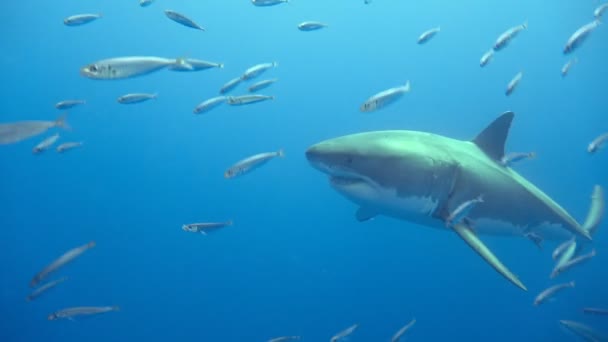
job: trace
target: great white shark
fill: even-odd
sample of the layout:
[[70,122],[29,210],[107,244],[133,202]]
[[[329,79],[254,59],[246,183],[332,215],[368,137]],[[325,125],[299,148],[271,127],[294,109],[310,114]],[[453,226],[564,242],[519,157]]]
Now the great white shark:
[[[592,195],[592,204],[586,222],[581,225],[565,210],[551,198],[508,166],[502,165],[506,140],[514,116],[514,112],[504,112],[471,141],[458,140],[426,132],[401,130],[367,132],[343,136],[321,142],[310,147],[306,152],[306,157],[311,165],[329,176],[331,187],[359,206],[355,217],[360,221],[366,221],[378,215],[383,215],[427,226],[454,231],[498,272],[521,289],[527,290],[525,286],[481,241],[477,235],[525,236],[532,233],[545,240],[565,240],[574,236],[583,241],[590,241],[601,221],[604,211],[603,189],[596,185]],[[454,225],[446,224],[446,219],[460,204],[483,195],[483,201],[471,208],[465,219]]]

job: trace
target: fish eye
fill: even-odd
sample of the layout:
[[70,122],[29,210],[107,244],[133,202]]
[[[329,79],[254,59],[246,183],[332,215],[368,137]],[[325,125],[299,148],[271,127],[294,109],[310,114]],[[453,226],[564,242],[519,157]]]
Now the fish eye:
[[97,72],[98,70],[97,66],[96,65],[93,65],[89,66],[89,71],[93,72]]

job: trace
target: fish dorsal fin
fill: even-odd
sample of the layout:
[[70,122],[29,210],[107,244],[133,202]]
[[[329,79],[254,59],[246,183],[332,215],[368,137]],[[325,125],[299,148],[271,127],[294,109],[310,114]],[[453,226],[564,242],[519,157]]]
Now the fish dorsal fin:
[[487,155],[495,160],[499,161],[503,158],[504,154],[506,139],[507,139],[511,123],[514,117],[514,113],[510,111],[507,111],[497,118],[478,135],[473,141]]

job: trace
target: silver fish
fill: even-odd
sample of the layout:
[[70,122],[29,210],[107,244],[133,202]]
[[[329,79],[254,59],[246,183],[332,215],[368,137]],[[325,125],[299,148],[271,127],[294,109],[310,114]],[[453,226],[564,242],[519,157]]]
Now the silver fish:
[[551,275],[551,278],[555,278],[557,276],[562,274],[576,266],[581,264],[593,258],[596,254],[596,253],[595,249],[590,252],[590,253],[583,255],[577,257],[572,259],[560,266],[555,269]]
[[152,99],[156,99],[159,95],[155,93],[154,94],[144,93],[131,93],[133,94],[128,94],[121,96],[117,98],[117,102],[123,104],[134,104],[144,102]]
[[176,71],[189,71],[189,72],[205,70],[213,68],[224,68],[224,64],[212,62],[196,59],[185,58],[183,64],[175,64],[168,67],[169,70]]
[[505,89],[505,94],[506,96],[510,96],[519,84],[520,83],[523,76],[523,72],[518,72],[508,84],[506,90]]
[[189,18],[179,13],[172,10],[165,10],[165,15],[170,19],[184,26],[195,29],[203,31],[205,31],[205,28],[199,25]]
[[302,338],[299,336],[281,336],[283,337],[279,337],[268,340],[267,342],[283,342],[299,340]]
[[65,100],[59,102],[55,104],[55,108],[60,110],[64,110],[73,108],[73,107],[86,104],[86,100]]
[[224,84],[220,90],[220,93],[223,94],[227,93],[231,91],[237,87],[242,81],[242,77],[238,77],[231,80]]
[[298,24],[297,28],[301,31],[312,31],[317,30],[328,27],[328,25],[320,22],[308,21],[306,21],[299,24]]
[[64,19],[64,24],[67,26],[78,26],[86,24],[96,20],[102,17],[102,14],[78,14],[80,15],[75,15],[68,17]]
[[537,306],[541,304],[547,300],[548,299],[552,297],[558,292],[565,289],[569,288],[573,288],[575,287],[575,283],[576,282],[572,281],[571,282],[552,286],[543,291],[536,297],[534,301],[534,305]]
[[181,67],[189,67],[185,60],[180,58],[176,59],[172,59],[149,56],[131,56],[129,57],[120,57],[101,60],[87,65],[80,69],[81,75],[88,78],[102,80],[110,80],[131,78],[148,74],[155,72],[173,65],[177,65]]
[[608,309],[592,308],[586,307],[588,308],[583,308],[583,312],[586,314],[597,315],[608,316]]
[[287,3],[290,1],[288,0],[251,0],[252,4],[255,6],[263,7],[270,6],[278,5],[283,3]]
[[154,1],[155,0],[140,0],[139,3],[140,6],[143,7],[147,7],[151,5]]
[[199,233],[205,235],[216,230],[233,225],[233,221],[231,220],[224,222],[216,222],[198,223],[184,224],[181,228],[185,231],[196,233]]
[[557,247],[552,254],[552,256],[553,260],[557,260],[571,245],[576,243],[576,241],[575,237],[572,237],[572,238],[564,242]]
[[428,30],[422,33],[417,40],[417,43],[420,44],[424,44],[431,40],[434,36],[440,32],[440,27],[436,27]]
[[516,162],[526,159],[532,159],[536,158],[536,153],[534,152],[527,152],[523,153],[519,152],[513,152],[515,153],[510,153],[506,155],[501,159],[501,163],[502,165],[507,167]]
[[59,139],[60,135],[57,133],[53,135],[44,139],[43,141],[38,144],[33,148],[32,153],[37,154],[39,154],[45,151],[51,146]]
[[63,277],[56,280],[51,281],[45,284],[44,284],[35,290],[29,295],[25,298],[28,302],[34,300],[51,289],[62,283],[69,278]]
[[606,10],[608,10],[608,3],[604,3],[597,7],[594,11],[594,17],[598,20],[600,20]]
[[263,80],[256,83],[252,85],[248,88],[249,92],[255,92],[268,87],[278,81],[278,79],[274,78],[276,79]]
[[484,202],[482,195],[477,196],[479,197],[463,202],[452,212],[449,215],[445,220],[446,227],[449,227],[459,223],[468,216],[469,212],[476,206],[480,203]]
[[591,342],[602,342],[608,340],[608,337],[602,335],[598,332],[591,328],[586,325],[577,322],[565,320],[559,320],[560,324],[567,329],[579,337],[586,341]]
[[365,101],[360,107],[360,112],[372,112],[389,105],[395,102],[403,96],[404,94],[409,92],[411,88],[409,79],[405,85],[388,89],[380,92],[372,96]]
[[197,105],[193,111],[194,114],[201,114],[210,110],[224,103],[226,103],[228,97],[224,96],[217,96],[204,101],[198,105]]
[[119,311],[121,307],[117,306],[106,306],[104,307],[77,307],[64,309],[53,313],[48,316],[48,320],[54,320],[66,318],[67,319],[73,320],[74,317],[81,316],[87,316],[100,314],[109,312],[114,311]]
[[401,337],[416,323],[416,319],[412,319],[412,320],[395,333],[396,334],[392,337],[391,342],[396,342],[400,341]]
[[41,271],[34,276],[30,283],[30,287],[34,287],[38,285],[42,280],[52,273],[78,257],[86,251],[92,248],[96,245],[94,241],[92,241],[86,244],[72,249],[68,251],[55,260]]
[[242,76],[241,77],[242,80],[249,80],[254,78],[260,75],[266,71],[270,69],[278,66],[278,62],[274,62],[270,63],[263,63],[255,65],[246,70]]
[[71,129],[66,120],[67,115],[63,115],[54,121],[23,121],[11,123],[0,124],[0,145],[15,143],[25,140],[43,133],[52,128],[56,127],[60,127],[67,130]]
[[284,157],[284,152],[282,149],[276,152],[269,152],[257,154],[244,159],[239,161],[225,171],[224,176],[227,179],[234,178],[243,175],[252,171],[256,169],[265,164],[276,157]]
[[482,56],[480,60],[480,67],[484,67],[485,66],[490,62],[494,55],[494,51],[492,48],[482,55]]
[[564,48],[563,53],[567,55],[571,53],[582,45],[582,44],[599,25],[600,21],[596,19],[594,21],[584,25],[574,32],[568,40]]
[[525,23],[516,26],[509,29],[500,35],[497,39],[493,47],[496,52],[503,49],[523,30],[527,29],[528,26],[527,21]]
[[573,65],[577,63],[577,58],[573,58],[575,59],[572,59],[565,64],[563,66],[561,70],[561,75],[562,77],[566,77]]
[[83,146],[83,142],[67,142],[59,145],[56,149],[57,152],[59,153],[63,153],[69,150]]
[[231,96],[227,98],[227,103],[234,106],[239,105],[246,105],[275,99],[275,97],[273,96],[261,95],[257,94],[255,95],[254,95]]
[[555,278],[560,272],[559,270],[565,265],[572,260],[578,250],[579,246],[575,239],[564,251],[557,260],[556,264],[554,267],[550,276],[551,279]]
[[358,328],[359,324],[355,324],[351,326],[342,331],[335,335],[330,339],[330,342],[337,342],[349,336],[354,333],[354,331]]
[[593,140],[588,146],[587,151],[590,153],[594,153],[598,151],[599,149],[603,148],[606,143],[608,140],[608,132],[603,134],[602,134]]

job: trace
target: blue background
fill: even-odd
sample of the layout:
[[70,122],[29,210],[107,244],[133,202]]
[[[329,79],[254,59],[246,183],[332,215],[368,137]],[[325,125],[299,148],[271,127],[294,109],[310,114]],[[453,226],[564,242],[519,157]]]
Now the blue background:
[[[302,335],[306,341],[324,341],[355,322],[361,324],[351,341],[385,341],[414,316],[418,322],[406,335],[416,341],[556,341],[572,339],[559,328],[558,319],[577,319],[606,331],[606,317],[581,316],[582,306],[608,307],[606,226],[596,235],[597,258],[557,280],[577,280],[577,289],[563,292],[557,300],[537,308],[531,305],[536,294],[553,283],[547,278],[553,266],[550,254],[556,243],[547,243],[542,253],[528,240],[491,237],[482,238],[531,289],[525,294],[499,276],[453,234],[386,218],[360,224],[354,219],[355,206],[330,189],[324,176],[310,167],[304,157],[305,148],[321,140],[366,130],[406,129],[427,131],[469,140],[505,109],[516,112],[507,150],[537,152],[538,159],[517,164],[517,170],[549,194],[581,222],[585,217],[593,184],[608,186],[608,150],[589,156],[585,149],[590,140],[607,130],[606,85],[608,74],[608,29],[601,25],[575,54],[579,61],[564,80],[560,77],[565,42],[577,28],[592,20],[596,1],[375,1],[365,6],[362,0],[297,0],[275,7],[254,7],[246,0],[201,1],[159,0],[147,8],[140,8],[136,1],[21,1],[1,4],[2,121],[52,120],[60,114],[52,105],[63,99],[84,98],[88,103],[69,112],[72,131],[60,131],[62,141],[85,141],[84,148],[59,155],[53,150],[34,157],[30,150],[43,136],[0,148],[0,341],[122,341],[175,339],[181,341],[263,341],[279,335]],[[139,78],[115,81],[90,80],[79,75],[79,68],[100,59],[130,55],[183,56],[225,63],[225,68],[193,73],[162,71]],[[276,100],[245,107],[223,106],[199,117],[191,112],[200,101],[216,95],[221,86],[254,64],[274,61],[280,65],[259,79],[278,77],[280,81],[262,92],[276,96]],[[95,239],[98,246],[58,273],[71,279],[35,302],[25,302],[30,278],[62,252]],[[223,179],[224,169],[247,155],[284,148],[287,156],[239,179]],[[371,114],[359,113],[360,104],[374,93],[406,82],[412,81],[412,91],[396,104]],[[47,314],[67,306],[120,305],[122,311],[77,321],[46,321]],[[483,70],[478,61],[505,29],[527,21],[529,26]],[[236,225],[207,237],[181,231],[183,223],[233,219]],[[159,92],[158,100],[131,106],[119,105],[115,98],[128,92]],[[165,18],[165,8],[184,13],[207,28],[207,32],[188,29]],[[66,27],[61,21],[71,14],[100,12],[105,17],[83,27]],[[319,32],[299,32],[295,26],[304,20],[320,20],[331,26]],[[425,46],[415,44],[422,31],[441,25],[441,32]],[[503,95],[507,82],[520,70],[524,79],[511,97]],[[233,94],[247,92],[243,84]]]

